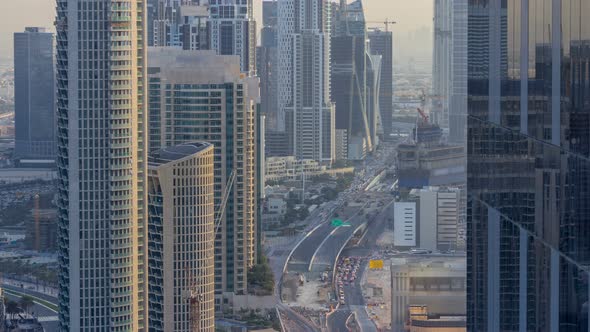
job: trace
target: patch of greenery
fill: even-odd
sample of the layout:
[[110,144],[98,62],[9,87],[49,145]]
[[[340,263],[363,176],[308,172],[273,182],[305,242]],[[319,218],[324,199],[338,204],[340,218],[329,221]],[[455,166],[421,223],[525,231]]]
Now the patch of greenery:
[[252,267],[248,273],[248,280],[249,288],[253,291],[258,295],[272,295],[274,288],[274,276],[271,268],[266,257],[261,252],[260,262]]

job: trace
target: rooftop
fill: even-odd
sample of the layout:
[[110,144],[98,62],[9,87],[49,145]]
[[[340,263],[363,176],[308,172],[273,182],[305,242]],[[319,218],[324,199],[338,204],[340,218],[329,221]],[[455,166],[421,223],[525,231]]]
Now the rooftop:
[[148,158],[149,165],[160,165],[164,164],[184,158],[197,153],[204,150],[212,145],[207,142],[193,142],[164,148],[156,151],[150,154]]

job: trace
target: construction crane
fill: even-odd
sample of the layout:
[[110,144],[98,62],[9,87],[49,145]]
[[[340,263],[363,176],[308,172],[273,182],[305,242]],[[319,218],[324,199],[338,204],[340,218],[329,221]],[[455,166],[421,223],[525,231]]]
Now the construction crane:
[[201,316],[200,307],[203,300],[203,296],[199,293],[197,282],[193,275],[188,266],[185,266],[185,272],[187,275],[189,281],[188,290],[186,296],[189,303],[189,322],[190,326],[189,330],[192,332],[198,332],[200,329]]
[[365,21],[365,23],[376,24],[381,24],[385,26],[385,31],[388,32],[389,32],[389,26],[392,25],[397,24],[397,22],[395,21],[389,20],[391,19],[386,18],[385,21]]
[[417,110],[419,114],[423,120],[423,123],[427,124],[429,123],[429,119],[428,114],[427,116],[421,108],[417,108]]
[[37,192],[34,196],[34,212],[35,234],[35,250],[38,251],[40,250],[40,196]]

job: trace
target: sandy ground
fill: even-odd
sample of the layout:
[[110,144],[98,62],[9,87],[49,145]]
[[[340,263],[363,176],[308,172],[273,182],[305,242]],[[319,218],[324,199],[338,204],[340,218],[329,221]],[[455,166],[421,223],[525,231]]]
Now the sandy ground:
[[325,283],[318,280],[308,280],[303,285],[299,285],[299,278],[294,274],[284,278],[283,285],[283,300],[289,305],[295,307],[300,307],[315,310],[323,310],[327,309],[328,297],[328,293],[330,290],[329,283]]
[[[384,260],[384,266],[382,270],[370,270],[369,268],[363,276],[363,280],[361,281],[363,294],[367,303],[367,311],[369,315],[374,321],[379,328],[389,329],[391,322],[391,275],[390,268],[391,262],[388,260]],[[392,244],[393,232],[387,229],[377,240],[377,244],[381,247],[386,247]]]
[[367,271],[365,282],[363,284],[363,296],[365,296],[367,303],[367,311],[376,324],[380,328],[389,328],[391,321],[391,305],[390,269],[389,262],[385,261],[383,270],[371,270]]

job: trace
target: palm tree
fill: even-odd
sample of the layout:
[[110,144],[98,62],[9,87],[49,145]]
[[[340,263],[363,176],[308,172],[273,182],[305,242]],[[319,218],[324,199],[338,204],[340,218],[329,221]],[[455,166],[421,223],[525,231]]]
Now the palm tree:
[[5,299],[5,309],[7,314],[10,315],[11,319],[14,319],[14,315],[18,314],[20,310],[18,303],[7,299]]

